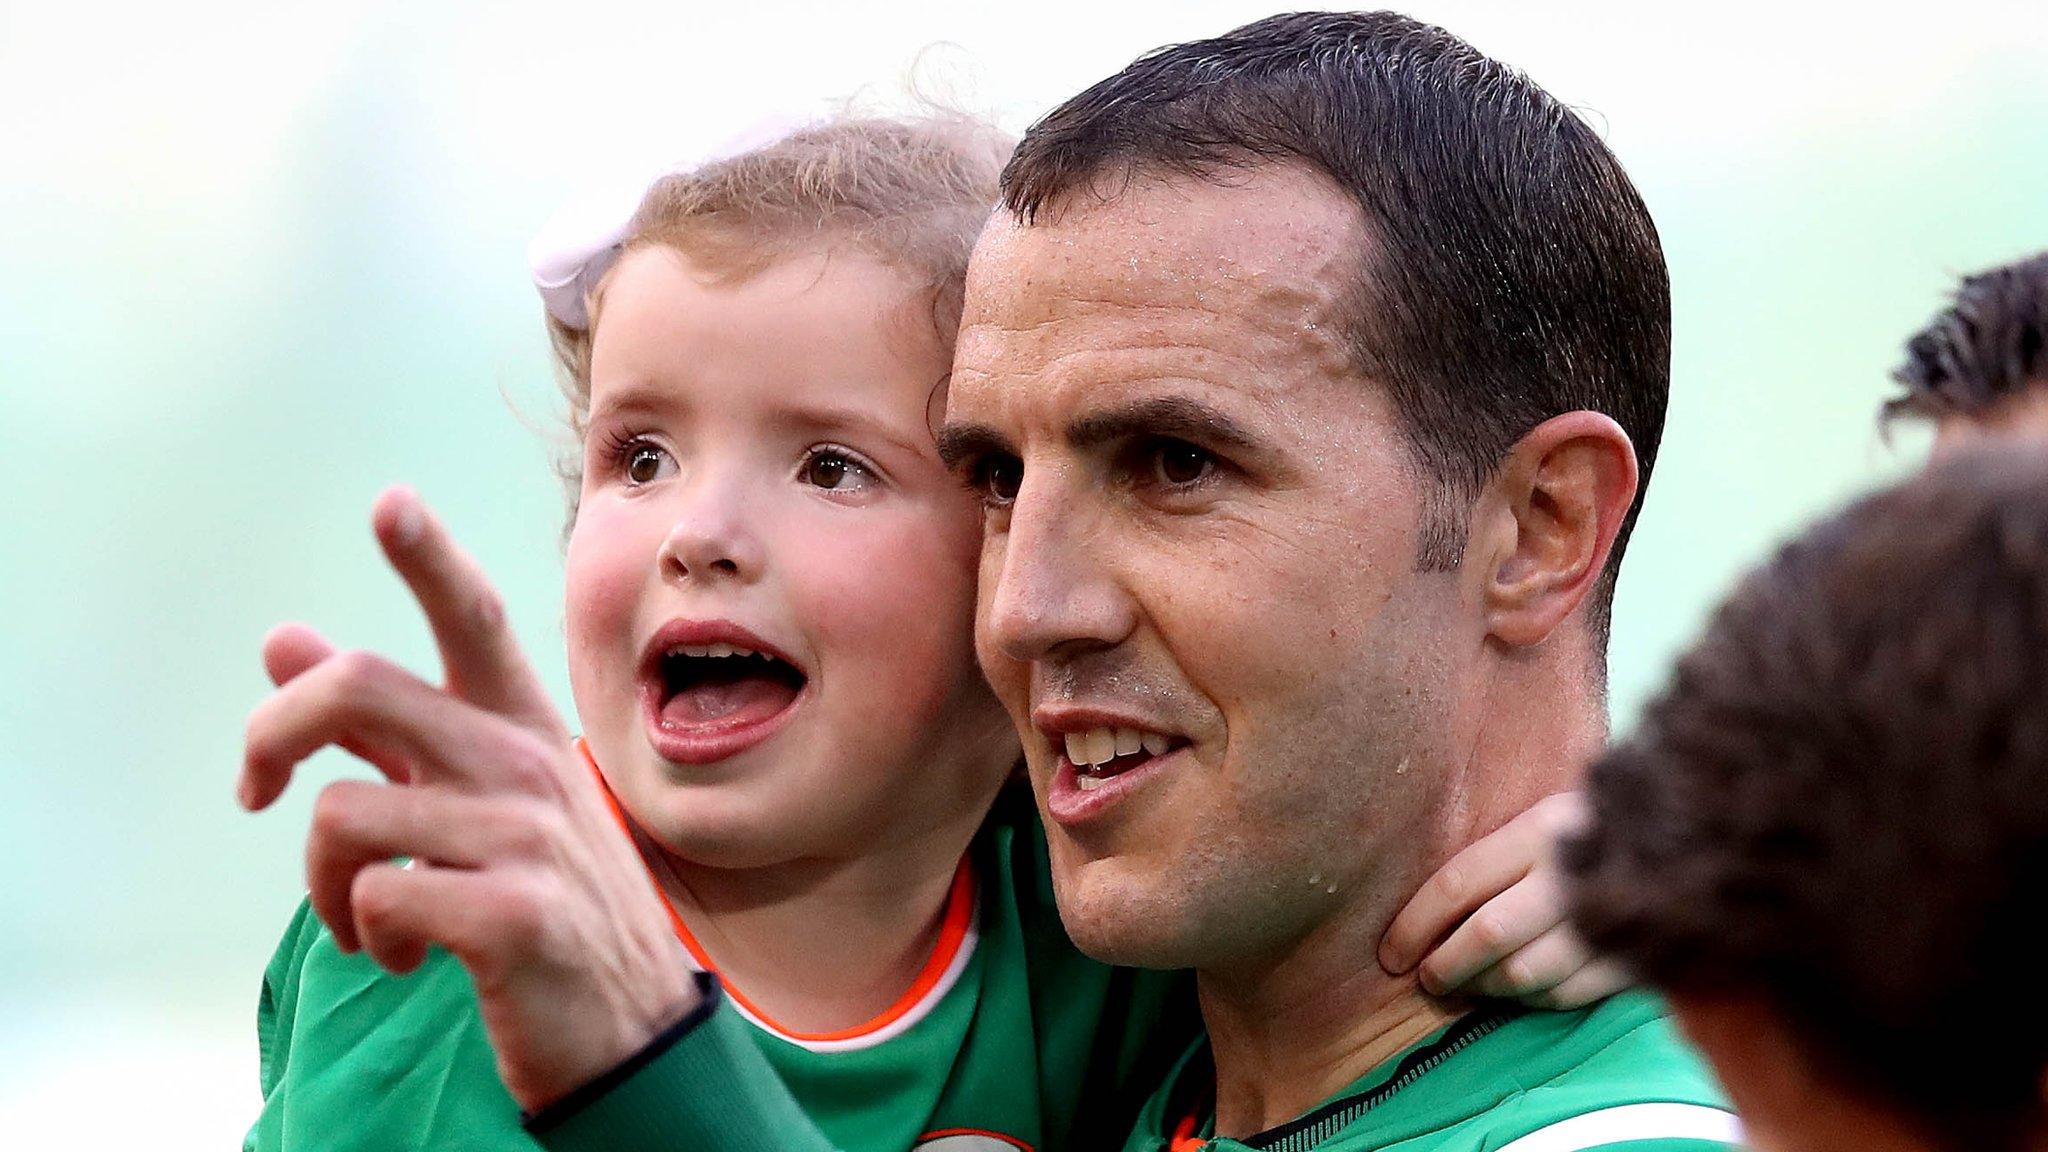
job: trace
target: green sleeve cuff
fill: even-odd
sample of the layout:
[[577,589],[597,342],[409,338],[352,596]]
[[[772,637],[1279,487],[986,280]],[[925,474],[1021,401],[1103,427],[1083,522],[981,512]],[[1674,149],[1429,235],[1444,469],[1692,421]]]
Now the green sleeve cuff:
[[551,1107],[528,1122],[530,1132],[549,1152],[653,1152],[671,1150],[714,1152],[836,1152],[798,1105],[748,1033],[748,1026],[724,1001],[715,983],[707,981],[707,1003],[638,1056],[591,1086],[598,1090]]

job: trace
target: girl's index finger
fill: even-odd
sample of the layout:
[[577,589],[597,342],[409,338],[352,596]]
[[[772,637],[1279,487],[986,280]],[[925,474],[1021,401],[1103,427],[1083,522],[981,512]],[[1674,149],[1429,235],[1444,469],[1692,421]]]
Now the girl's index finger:
[[373,529],[390,563],[409,587],[427,619],[443,661],[448,691],[469,703],[522,722],[544,722],[555,728],[553,708],[523,655],[509,623],[501,598],[477,562],[461,549],[415,491],[403,485],[386,490],[373,505]]

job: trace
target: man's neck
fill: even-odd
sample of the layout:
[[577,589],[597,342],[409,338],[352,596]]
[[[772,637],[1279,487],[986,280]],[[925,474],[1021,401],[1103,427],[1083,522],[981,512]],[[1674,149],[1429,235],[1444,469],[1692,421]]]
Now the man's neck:
[[1376,933],[1345,931],[1343,925],[1326,925],[1326,939],[1307,941],[1286,960],[1257,978],[1235,979],[1207,972],[1198,975],[1200,1003],[1216,1066],[1216,1130],[1219,1135],[1241,1138],[1292,1120],[1457,1019],[1463,1009],[1422,992],[1413,975],[1389,976],[1371,961],[1378,942]]
[[1239,965],[1233,972],[1205,969],[1199,975],[1200,1000],[1217,1071],[1216,1124],[1220,1135],[1245,1136],[1292,1120],[1457,1019],[1466,1006],[1424,994],[1413,974],[1390,976],[1373,959],[1389,923],[1418,885],[1456,854],[1550,794],[1575,787],[1585,764],[1605,740],[1604,705],[1595,686],[1554,675],[1561,659],[1554,651],[1541,660],[1496,662],[1468,686],[1435,772],[1441,786],[1434,809],[1400,843],[1385,841],[1372,890],[1339,905],[1282,954]]

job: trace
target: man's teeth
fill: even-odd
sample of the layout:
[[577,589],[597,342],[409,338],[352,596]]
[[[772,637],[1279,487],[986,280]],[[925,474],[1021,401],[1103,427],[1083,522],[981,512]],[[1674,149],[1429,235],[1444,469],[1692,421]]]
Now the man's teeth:
[[[1163,755],[1169,748],[1169,738],[1162,734],[1122,727],[1102,727],[1083,732],[1067,733],[1064,737],[1066,756],[1077,766],[1100,767],[1121,757],[1137,755],[1141,752],[1154,756]],[[1094,786],[1084,774],[1082,778],[1084,788]]]
[[670,650],[669,655],[679,655],[691,657],[721,657],[740,656],[755,657],[765,660],[772,659],[768,655],[745,647],[722,643],[706,645],[682,645]]

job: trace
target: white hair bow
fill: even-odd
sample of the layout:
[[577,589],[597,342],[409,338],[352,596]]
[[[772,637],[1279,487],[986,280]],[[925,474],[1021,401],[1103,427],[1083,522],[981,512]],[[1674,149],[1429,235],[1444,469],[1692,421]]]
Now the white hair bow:
[[527,256],[532,278],[549,315],[568,328],[583,330],[589,326],[588,298],[620,253],[641,202],[655,182],[668,175],[687,172],[759,149],[818,123],[818,117],[779,113],[766,116],[728,137],[703,154],[679,164],[668,165],[650,176],[593,185],[572,196],[546,223],[528,245]]

